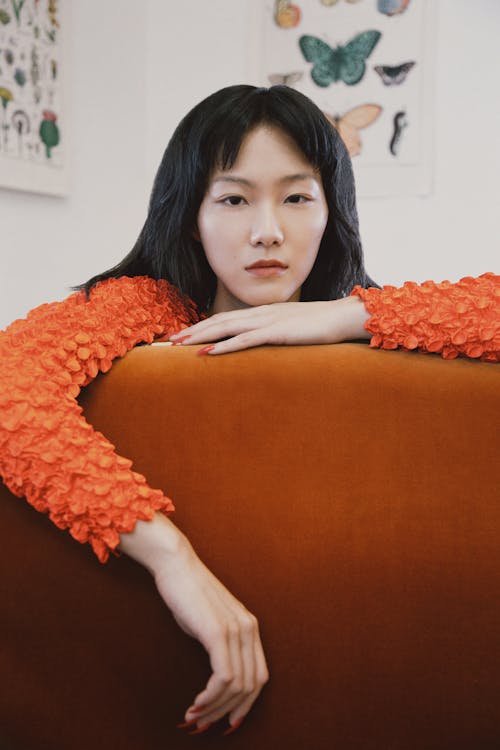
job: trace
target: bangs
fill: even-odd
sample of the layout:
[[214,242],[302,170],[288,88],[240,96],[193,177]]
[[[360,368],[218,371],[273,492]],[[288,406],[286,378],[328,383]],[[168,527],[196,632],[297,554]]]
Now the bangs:
[[208,135],[202,146],[201,152],[204,157],[206,170],[210,175],[217,167],[224,171],[232,168],[237,159],[242,144],[248,134],[256,128],[263,125],[280,129],[291,138],[310,164],[317,170],[322,171],[331,162],[335,150],[332,146],[332,142],[338,135],[331,124],[319,109],[309,101],[307,110],[302,100],[307,98],[300,93],[285,86],[278,85],[268,89],[262,88],[250,90],[245,98],[241,98],[224,112],[217,111],[206,131]]

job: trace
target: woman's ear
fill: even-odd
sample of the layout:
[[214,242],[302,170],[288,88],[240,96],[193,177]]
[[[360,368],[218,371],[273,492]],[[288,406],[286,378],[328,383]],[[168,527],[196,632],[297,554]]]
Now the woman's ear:
[[192,235],[193,239],[198,242],[201,242],[201,239],[197,225],[196,225],[193,230]]

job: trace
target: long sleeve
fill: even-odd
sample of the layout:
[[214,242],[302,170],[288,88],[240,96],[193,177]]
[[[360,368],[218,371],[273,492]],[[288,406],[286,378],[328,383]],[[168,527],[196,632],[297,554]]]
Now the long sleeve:
[[443,358],[448,359],[464,356],[490,362],[500,362],[500,276],[490,273],[486,273],[476,278],[464,277],[458,283],[425,281],[420,285],[414,282],[407,282],[400,288],[386,286],[381,289],[355,287],[350,294],[361,298],[370,317],[364,326],[372,335],[370,346],[388,349],[402,348],[407,350],[440,353]]
[[173,285],[145,277],[124,278],[102,281],[94,287],[87,301],[83,292],[72,293],[65,301],[41,305],[0,333],[0,472],[6,485],[18,497],[24,496],[38,511],[46,513],[59,528],[66,529],[81,543],[89,542],[102,563],[119,544],[119,533],[132,531],[138,519],[150,520],[156,511],[170,513],[175,506],[161,491],[149,488],[144,477],[131,469],[132,461],[117,455],[112,444],[86,421],[76,400],[81,388],[102,372],[109,370],[115,357],[120,357],[140,342],[152,342],[155,337],[176,332],[200,319],[191,300],[183,300]]

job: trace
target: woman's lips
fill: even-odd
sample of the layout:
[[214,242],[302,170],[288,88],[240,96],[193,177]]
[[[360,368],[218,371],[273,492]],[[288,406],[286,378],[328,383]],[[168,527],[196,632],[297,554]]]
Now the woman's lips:
[[255,276],[262,277],[279,276],[283,275],[286,271],[288,267],[276,266],[264,266],[260,267],[246,268],[247,272]]
[[288,266],[280,260],[273,258],[261,258],[256,261],[244,269],[253,275],[259,277],[264,277],[281,276],[287,270]]

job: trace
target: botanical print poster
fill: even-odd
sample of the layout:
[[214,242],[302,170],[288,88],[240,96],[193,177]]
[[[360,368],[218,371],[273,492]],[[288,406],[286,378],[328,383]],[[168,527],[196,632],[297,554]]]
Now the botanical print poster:
[[67,186],[68,147],[63,84],[67,71],[63,45],[67,29],[62,13],[67,0],[0,0],[0,186],[64,196]]
[[310,97],[322,110],[339,132],[351,154],[359,195],[425,194],[430,192],[432,181],[432,139],[433,111],[432,86],[433,72],[434,6],[426,0],[260,0],[260,12],[255,16],[251,49],[257,64],[255,75],[259,84],[286,83]]

